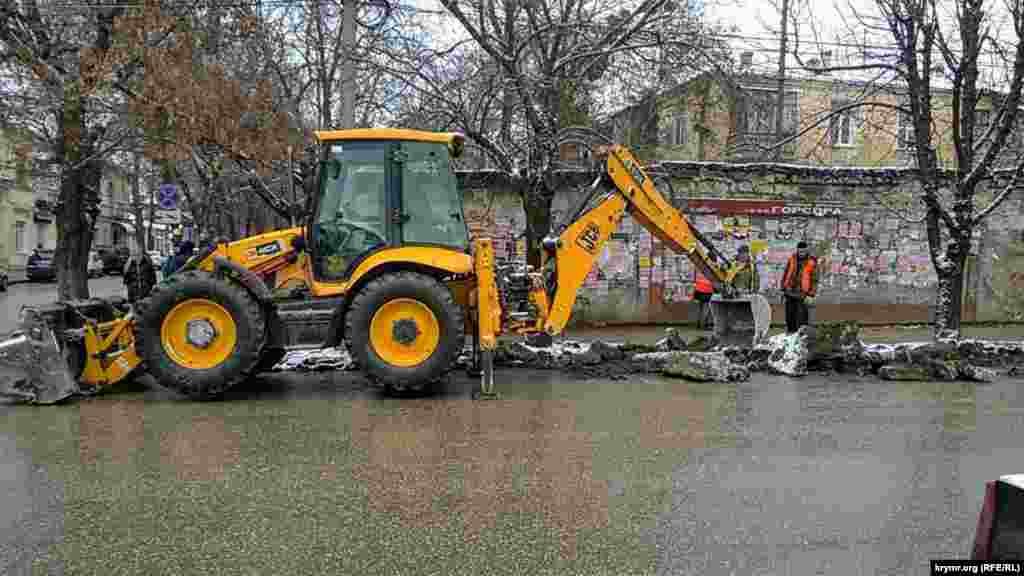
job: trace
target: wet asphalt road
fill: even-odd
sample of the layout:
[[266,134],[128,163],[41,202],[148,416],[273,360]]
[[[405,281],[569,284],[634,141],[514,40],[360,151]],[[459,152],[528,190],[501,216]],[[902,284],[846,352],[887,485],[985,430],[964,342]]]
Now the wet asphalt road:
[[472,382],[459,376],[432,398],[391,399],[367,390],[354,374],[263,376],[216,403],[193,403],[146,384],[126,386],[99,397],[53,407],[0,406],[0,574],[900,574],[927,574],[929,558],[967,557],[986,479],[1021,470],[1024,405],[1020,379],[986,384],[884,383],[873,379],[763,376],[741,384],[701,384],[641,376],[627,382],[575,380],[551,373],[506,370],[498,373],[501,401],[471,401]]

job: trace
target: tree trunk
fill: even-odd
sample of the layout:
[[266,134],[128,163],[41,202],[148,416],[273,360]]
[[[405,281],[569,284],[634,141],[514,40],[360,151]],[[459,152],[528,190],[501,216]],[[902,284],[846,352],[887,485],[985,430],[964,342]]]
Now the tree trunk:
[[934,334],[937,336],[951,333],[959,338],[961,328],[963,291],[967,256],[969,245],[950,248],[948,256],[953,263],[947,270],[936,269],[938,280],[935,313]]
[[92,224],[85,196],[86,181],[94,167],[82,165],[82,160],[90,155],[92,151],[87,141],[83,102],[76,83],[66,88],[63,97],[63,108],[58,115],[59,140],[56,153],[56,160],[61,167],[59,204],[56,216],[57,234],[57,243],[54,261],[58,287],[58,298],[64,300],[88,298],[87,266],[92,237]]
[[526,234],[527,262],[539,270],[541,265],[541,241],[551,229],[551,210],[553,196],[540,184],[532,187],[522,197],[526,219]]
[[959,336],[961,316],[961,298],[963,278],[962,270],[953,269],[952,271],[937,271],[938,281],[935,309],[934,332],[936,336],[951,332]]

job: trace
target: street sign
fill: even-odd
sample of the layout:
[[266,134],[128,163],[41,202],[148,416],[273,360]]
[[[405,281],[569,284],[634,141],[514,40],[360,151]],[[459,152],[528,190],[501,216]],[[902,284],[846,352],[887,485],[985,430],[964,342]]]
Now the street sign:
[[177,206],[177,186],[174,184],[161,184],[158,190],[158,199],[159,207],[164,210],[174,210]]

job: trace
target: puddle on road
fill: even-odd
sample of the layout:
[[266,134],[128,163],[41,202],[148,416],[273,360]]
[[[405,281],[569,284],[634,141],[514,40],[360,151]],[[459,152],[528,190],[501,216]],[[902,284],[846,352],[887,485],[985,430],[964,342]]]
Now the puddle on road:
[[[367,565],[387,561],[391,572],[412,573],[423,571],[493,573],[496,567],[518,572],[647,573],[659,552],[644,536],[679,496],[678,474],[685,469],[688,483],[738,482],[752,473],[710,478],[695,457],[739,461],[733,454],[783,455],[800,474],[827,474],[808,464],[836,459],[827,469],[846,471],[873,465],[883,479],[886,459],[855,459],[862,438],[875,437],[874,450],[897,451],[907,422],[940,422],[943,429],[965,435],[977,428],[978,388],[954,384],[880,383],[759,376],[740,384],[707,384],[643,377],[627,382],[561,380],[554,372],[500,371],[501,400],[480,402],[469,399],[470,383],[461,379],[435,397],[394,399],[365,390],[348,375],[269,380],[227,402],[195,403],[142,394],[112,395],[61,406],[6,408],[0,428],[54,480],[64,483],[64,540],[55,553],[85,573],[152,541],[162,542],[157,556],[137,560],[139,569],[157,566],[169,573],[213,573],[228,565],[233,571],[365,573]],[[1007,412],[1022,409],[1020,400],[985,392]],[[883,437],[872,419],[879,416],[896,421]],[[960,443],[922,444],[959,452]],[[766,467],[761,472],[768,482],[780,477]],[[202,555],[193,554],[196,539],[204,541]]]

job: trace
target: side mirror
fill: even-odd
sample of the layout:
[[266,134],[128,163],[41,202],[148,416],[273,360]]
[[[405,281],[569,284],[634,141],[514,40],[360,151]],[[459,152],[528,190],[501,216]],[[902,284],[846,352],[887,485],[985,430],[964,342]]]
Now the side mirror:
[[465,147],[465,137],[461,134],[458,133],[453,135],[449,145],[451,158],[455,159],[459,158],[463,155]]

